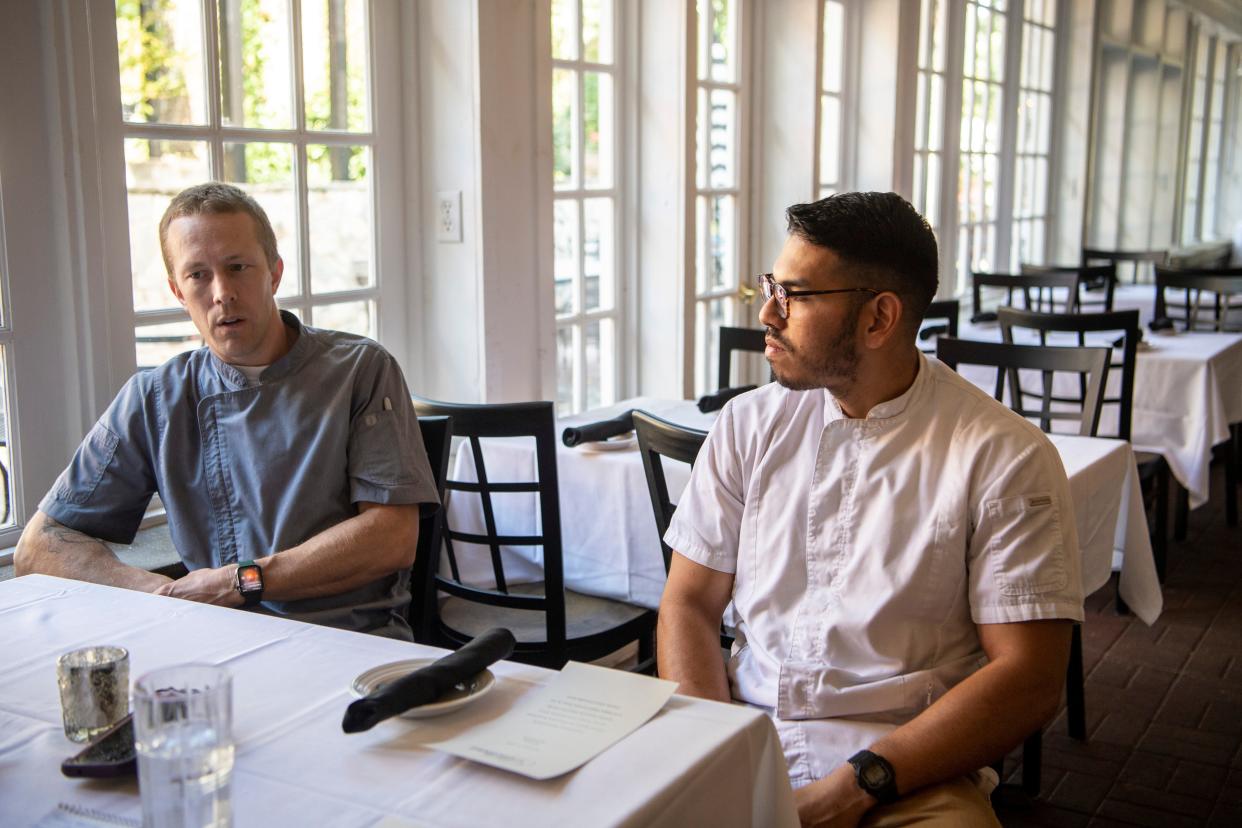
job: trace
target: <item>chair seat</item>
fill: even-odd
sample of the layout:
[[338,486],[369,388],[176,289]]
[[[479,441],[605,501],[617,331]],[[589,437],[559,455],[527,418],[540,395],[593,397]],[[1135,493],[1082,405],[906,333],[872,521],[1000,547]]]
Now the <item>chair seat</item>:
[[[445,626],[472,637],[494,627],[503,627],[510,630],[519,644],[536,644],[546,641],[547,635],[544,615],[539,612],[487,605],[445,595],[440,602],[440,619]],[[571,641],[607,633],[650,614],[649,610],[619,601],[586,595],[566,589],[566,636]],[[510,585],[509,593],[523,595],[544,595],[544,583]]]

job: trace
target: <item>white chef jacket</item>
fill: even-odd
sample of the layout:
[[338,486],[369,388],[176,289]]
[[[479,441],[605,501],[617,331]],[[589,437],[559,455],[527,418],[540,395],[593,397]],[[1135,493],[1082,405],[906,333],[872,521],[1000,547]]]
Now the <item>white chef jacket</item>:
[[1083,618],[1078,545],[1066,474],[1055,449],[1036,426],[1012,412],[941,363],[920,355],[917,377],[905,394],[874,407],[865,419],[847,418],[827,390],[792,391],[772,383],[726,404],[701,451],[665,539],[682,556],[718,571],[733,573],[737,636],[728,671],[733,698],[771,710],[781,734],[795,785],[824,776],[855,752],[911,718],[986,662],[975,624]]

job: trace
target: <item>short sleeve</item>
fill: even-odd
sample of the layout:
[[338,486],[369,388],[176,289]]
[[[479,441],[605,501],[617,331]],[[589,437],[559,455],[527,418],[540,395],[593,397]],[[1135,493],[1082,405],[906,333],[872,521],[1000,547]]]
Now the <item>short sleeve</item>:
[[149,391],[142,375],[138,374],[129,380],[100,419],[88,433],[69,464],[39,505],[39,509],[54,520],[74,530],[108,542],[128,544],[132,542],[156,488],[154,448],[158,441],[158,428],[154,397]]
[[1083,603],[1080,554],[1067,478],[1053,446],[1040,434],[1037,441],[1016,454],[979,487],[980,495],[974,503],[974,529],[970,543],[968,565],[972,619],[977,623],[1006,623],[1050,619],[1083,620]]
[[745,502],[744,477],[742,473],[742,454],[735,438],[734,423],[734,407],[732,399],[722,410],[697,457],[689,482],[679,501],[664,540],[673,549],[688,559],[717,571],[732,573],[736,571],[739,541]]
[[439,504],[439,499],[409,392],[400,369],[391,355],[381,351],[371,364],[371,369],[357,378],[348,449],[348,472],[352,502],[371,502],[381,504]]

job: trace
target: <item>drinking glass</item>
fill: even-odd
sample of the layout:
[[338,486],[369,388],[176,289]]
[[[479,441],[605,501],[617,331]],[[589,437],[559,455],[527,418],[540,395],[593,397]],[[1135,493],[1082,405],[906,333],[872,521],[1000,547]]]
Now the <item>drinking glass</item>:
[[60,695],[65,735],[74,742],[88,741],[122,719],[128,713],[129,671],[128,651],[116,646],[93,646],[67,652],[57,659],[57,679]]
[[204,664],[184,664],[154,671],[141,676],[134,685],[134,727],[139,766],[139,783],[145,828],[202,828],[206,826],[228,826],[232,824],[230,786],[234,757],[232,733],[232,677],[225,668]]

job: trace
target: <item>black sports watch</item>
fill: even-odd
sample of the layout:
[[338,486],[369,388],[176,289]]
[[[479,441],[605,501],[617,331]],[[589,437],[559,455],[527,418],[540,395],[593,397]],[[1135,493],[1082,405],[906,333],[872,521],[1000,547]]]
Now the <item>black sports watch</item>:
[[881,756],[867,750],[862,750],[850,757],[848,761],[854,768],[857,782],[860,788],[870,794],[881,804],[890,804],[899,798],[894,771],[890,763]]
[[235,574],[235,588],[242,597],[244,602],[243,607],[254,607],[261,602],[264,589],[261,567],[252,560],[239,561]]

